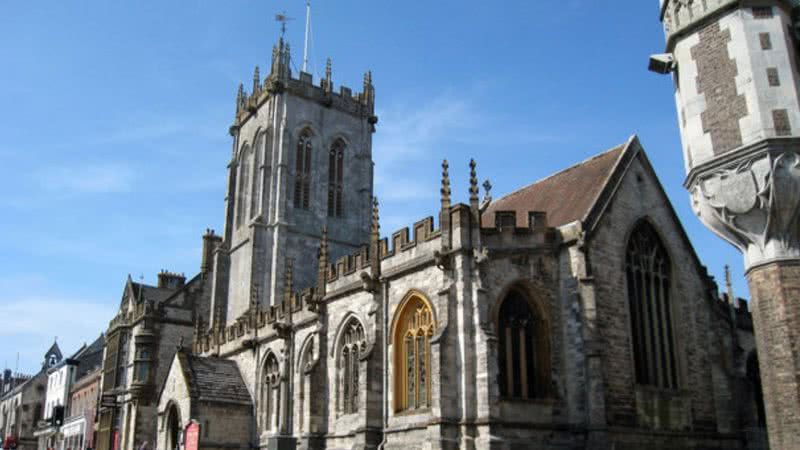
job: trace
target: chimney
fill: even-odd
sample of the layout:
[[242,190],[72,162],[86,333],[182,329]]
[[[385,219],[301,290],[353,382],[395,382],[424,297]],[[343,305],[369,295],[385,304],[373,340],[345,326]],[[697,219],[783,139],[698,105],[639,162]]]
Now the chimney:
[[185,276],[182,274],[173,273],[165,270],[162,270],[158,275],[158,281],[157,286],[158,288],[177,289],[181,288],[185,283]]
[[214,252],[222,241],[221,237],[216,235],[214,229],[207,229],[205,234],[203,236],[203,242],[201,266],[200,270],[204,276],[212,271],[213,265]]

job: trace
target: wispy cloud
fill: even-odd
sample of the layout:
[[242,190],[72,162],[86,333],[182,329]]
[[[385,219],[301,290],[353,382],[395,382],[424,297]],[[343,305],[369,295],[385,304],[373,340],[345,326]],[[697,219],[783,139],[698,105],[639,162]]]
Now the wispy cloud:
[[97,194],[126,192],[130,190],[134,183],[135,177],[135,172],[130,166],[118,163],[103,163],[99,164],[79,164],[47,167],[39,171],[36,175],[36,179],[40,188],[44,190],[58,192],[64,194]]
[[60,347],[65,354],[76,351],[82,344],[96,339],[115,313],[115,302],[97,302],[90,299],[65,295],[48,285],[45,277],[38,274],[23,274],[0,279],[0,303],[3,315],[6,319],[0,330],[0,341],[4,342],[0,350],[0,357],[9,365],[19,354],[21,371],[35,371],[41,357],[57,336]]

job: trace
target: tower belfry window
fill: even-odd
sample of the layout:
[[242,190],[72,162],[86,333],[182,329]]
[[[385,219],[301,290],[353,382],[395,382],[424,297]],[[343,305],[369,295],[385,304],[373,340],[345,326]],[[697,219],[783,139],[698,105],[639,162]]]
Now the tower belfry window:
[[313,135],[310,129],[304,129],[301,133],[297,143],[296,153],[295,172],[294,208],[309,209],[310,203],[311,165],[313,147],[312,140]]
[[627,289],[630,307],[631,326],[636,378],[636,383],[667,389],[677,389],[678,381],[671,313],[671,285],[670,281],[671,265],[667,252],[653,227],[644,221],[636,227],[629,240],[626,255],[626,267]]
[[331,217],[341,217],[343,214],[343,189],[344,151],[346,147],[346,143],[341,139],[337,139],[331,147],[329,154],[329,176],[328,199],[328,215]]

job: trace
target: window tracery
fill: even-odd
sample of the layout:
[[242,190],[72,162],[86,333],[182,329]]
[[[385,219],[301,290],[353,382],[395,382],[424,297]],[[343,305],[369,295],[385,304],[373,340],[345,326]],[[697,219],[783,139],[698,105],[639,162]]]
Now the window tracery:
[[626,277],[630,311],[636,383],[668,389],[678,389],[678,375],[672,326],[671,295],[671,263],[665,248],[653,227],[644,221],[635,228],[629,240],[626,255]]
[[361,389],[359,373],[360,359],[366,349],[366,344],[365,335],[363,327],[359,321],[355,319],[351,319],[344,328],[341,339],[338,368],[339,370],[339,400],[338,410],[344,414],[348,414],[357,413],[359,408],[359,393]]
[[313,134],[310,129],[306,128],[301,133],[298,139],[296,150],[295,167],[294,208],[309,209],[310,201],[311,166],[313,145],[312,140]]
[[329,176],[328,199],[328,216],[333,217],[341,217],[343,214],[343,197],[344,185],[343,181],[344,161],[344,152],[347,145],[343,139],[339,138],[332,145],[329,152]]
[[550,379],[549,331],[545,321],[534,312],[526,296],[519,289],[512,289],[503,300],[499,310],[498,325],[498,355],[499,381],[501,396],[511,399],[530,399],[546,397],[549,393]]
[[270,353],[265,360],[262,377],[261,401],[262,419],[262,427],[264,431],[268,431],[276,429],[280,410],[280,385],[281,381],[279,363],[274,353]]
[[430,360],[430,340],[435,331],[436,327],[432,311],[428,303],[417,295],[413,295],[405,303],[399,313],[393,342],[395,358],[394,364],[395,382],[395,412],[411,411],[430,407],[431,401]]

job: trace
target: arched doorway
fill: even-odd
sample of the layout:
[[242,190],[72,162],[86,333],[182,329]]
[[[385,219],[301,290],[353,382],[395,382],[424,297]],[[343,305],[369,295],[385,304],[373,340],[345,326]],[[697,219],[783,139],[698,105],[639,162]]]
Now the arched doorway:
[[166,442],[167,448],[164,450],[179,450],[182,436],[182,424],[177,406],[173,404],[169,409],[167,421],[167,437]]

